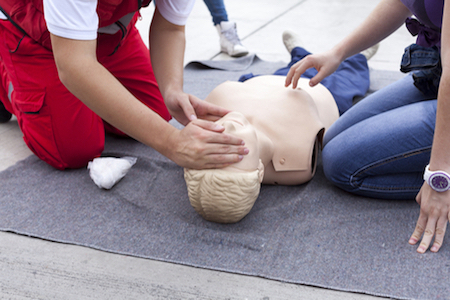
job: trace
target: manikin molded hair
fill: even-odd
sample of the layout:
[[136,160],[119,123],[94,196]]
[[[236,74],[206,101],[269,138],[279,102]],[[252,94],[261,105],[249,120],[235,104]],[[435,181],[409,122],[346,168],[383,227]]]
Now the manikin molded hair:
[[249,213],[259,195],[262,177],[261,174],[262,170],[258,169],[254,171],[244,172],[235,172],[227,170],[215,169],[198,170],[188,169],[184,169],[184,176],[187,186],[189,199],[191,204],[200,215],[207,220],[220,223],[234,223],[239,221]]

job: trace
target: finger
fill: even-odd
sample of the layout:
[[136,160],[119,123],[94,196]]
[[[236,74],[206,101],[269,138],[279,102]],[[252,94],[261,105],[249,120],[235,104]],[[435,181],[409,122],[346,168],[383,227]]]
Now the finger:
[[[221,125],[217,124],[213,122],[199,119],[198,119],[191,123],[194,125],[198,126],[203,129],[214,132],[207,136],[204,140],[207,143],[214,149],[218,149],[220,147],[227,147],[231,145],[245,146],[245,141],[241,138],[231,135],[222,132],[226,129]],[[218,153],[226,153],[222,151]],[[246,152],[242,154],[247,154]],[[246,149],[248,148],[243,147]]]
[[292,88],[295,89],[296,89],[298,85],[298,81],[299,81],[301,76],[309,67],[304,63],[294,70],[294,71],[292,79]]
[[204,101],[192,96],[191,101],[192,104],[199,118],[206,119],[212,121],[216,121],[224,116],[230,112],[230,110],[224,108]]
[[321,72],[317,73],[314,77],[310,79],[309,84],[312,87],[316,86],[318,84],[323,80],[324,76],[321,76]]
[[[197,116],[195,111],[190,101],[183,101],[179,101],[179,104],[185,115],[190,121],[197,119]],[[187,99],[188,100],[189,100],[189,98]],[[183,98],[185,99],[187,98]]]
[[225,129],[223,126],[208,120],[197,119],[193,121],[192,120],[192,124],[197,126],[205,130],[212,131],[218,133],[220,133],[224,131]]
[[437,224],[435,232],[435,239],[430,251],[435,252],[437,252],[440,248],[442,246],[446,230],[448,220],[447,216],[442,216],[444,217],[439,218]]
[[292,85],[293,89],[297,88],[298,82],[299,79],[304,72],[308,69],[313,67],[313,63],[311,61],[308,56],[299,61],[290,68],[288,75],[286,79],[286,84],[287,82],[292,83]]
[[292,82],[292,78],[293,78],[296,66],[300,63],[298,62],[292,66],[291,67],[288,72],[286,76],[285,83],[285,87],[288,87]]
[[[243,157],[249,153],[249,149],[245,147],[243,141],[239,138],[229,135],[221,133],[212,133],[209,137],[205,139],[205,144],[202,152],[207,159],[207,162],[214,163],[234,163],[240,161]],[[241,157],[234,157],[230,159],[233,155],[237,155]]]
[[324,69],[320,69],[316,75],[312,78],[311,79],[309,83],[311,87],[313,87],[320,83],[329,73]]
[[[209,121],[198,119],[190,123],[194,126],[200,127],[206,131],[201,133],[201,139],[204,144],[202,152],[204,156],[208,156],[210,162],[217,163],[223,163],[228,164],[238,162],[242,160],[243,156],[249,154],[249,149],[243,145],[245,145],[245,141],[241,138],[231,135],[223,133],[224,127]],[[216,161],[210,157],[216,155],[230,155],[238,155],[241,157],[235,157],[231,159],[228,158],[224,161]]]
[[423,184],[422,186],[418,193],[416,197],[416,201],[419,205],[421,204],[421,200],[422,194]]
[[422,240],[418,248],[417,247],[417,252],[421,253],[425,253],[428,248],[435,233],[436,226],[437,220],[434,218],[429,218],[423,235]]
[[296,69],[302,62],[302,59],[291,66],[286,76],[285,83],[285,85],[286,87],[290,85]]
[[425,227],[427,223],[427,217],[421,212],[417,221],[415,229],[409,240],[409,244],[414,245],[420,240],[422,236],[425,229]]
[[241,155],[246,155],[249,153],[249,149],[246,147],[242,145],[235,145],[219,143],[209,143],[205,149],[205,154],[213,156],[214,155],[226,155],[230,154],[232,155],[236,154]]
[[239,162],[243,159],[244,155],[234,154],[214,154],[212,155],[208,155],[205,162],[204,166],[201,168],[206,169],[213,169],[224,168],[233,164]]

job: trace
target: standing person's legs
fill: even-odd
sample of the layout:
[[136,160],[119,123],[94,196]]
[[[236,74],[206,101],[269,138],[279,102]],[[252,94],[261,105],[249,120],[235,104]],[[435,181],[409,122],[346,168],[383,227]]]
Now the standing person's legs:
[[213,23],[218,33],[220,39],[220,43],[221,51],[233,57],[243,56],[248,54],[248,50],[243,46],[237,33],[236,23],[228,20],[228,17],[224,2],[224,0],[204,0],[204,2],[208,8],[212,17]]
[[83,167],[91,160],[102,153],[104,145],[104,131],[102,120],[64,87],[60,81],[52,53],[23,34],[7,21],[0,21],[0,40],[4,41],[0,45],[0,55],[12,86],[11,101],[11,107],[17,119],[27,145],[39,158],[58,169]]
[[228,17],[226,9],[223,0],[204,0],[204,2],[208,8],[212,17],[213,22],[214,26],[219,24],[223,21],[228,21]]

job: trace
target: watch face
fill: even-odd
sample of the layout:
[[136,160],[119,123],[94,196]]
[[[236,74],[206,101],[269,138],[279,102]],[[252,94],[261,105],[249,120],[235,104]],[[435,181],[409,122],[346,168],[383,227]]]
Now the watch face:
[[434,174],[430,179],[430,184],[434,190],[435,189],[437,191],[446,191],[449,187],[449,182],[446,176],[445,176],[438,173],[436,174]]

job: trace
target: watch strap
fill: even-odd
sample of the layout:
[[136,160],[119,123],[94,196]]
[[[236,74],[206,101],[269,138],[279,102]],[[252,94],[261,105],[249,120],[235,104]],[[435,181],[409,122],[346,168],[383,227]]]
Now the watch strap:
[[[439,192],[443,192],[449,190],[450,188],[450,174],[444,171],[439,170],[437,171],[430,171],[429,167],[429,163],[425,169],[423,176],[424,181],[431,187],[435,190]],[[446,179],[447,183],[446,187],[444,188],[438,187],[433,184],[432,179],[437,176],[442,177]]]

